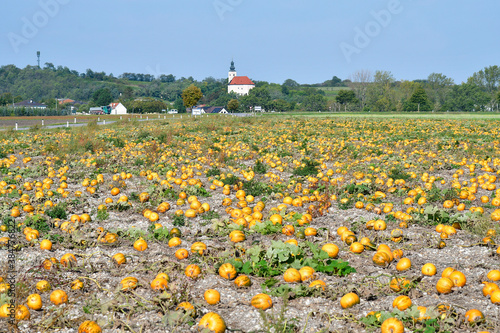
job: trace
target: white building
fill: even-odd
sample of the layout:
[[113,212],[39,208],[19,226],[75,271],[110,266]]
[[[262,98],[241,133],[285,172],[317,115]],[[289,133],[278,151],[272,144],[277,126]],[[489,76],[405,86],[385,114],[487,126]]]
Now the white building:
[[125,106],[124,107],[122,103],[112,103],[110,104],[111,110],[110,114],[115,115],[120,115],[127,114],[127,110]]
[[247,95],[251,89],[255,88],[255,84],[246,76],[237,76],[237,72],[235,70],[234,62],[232,60],[230,70],[228,74],[228,93],[234,92],[239,95]]
[[205,114],[205,110],[201,107],[197,107],[192,109],[192,115],[200,115]]

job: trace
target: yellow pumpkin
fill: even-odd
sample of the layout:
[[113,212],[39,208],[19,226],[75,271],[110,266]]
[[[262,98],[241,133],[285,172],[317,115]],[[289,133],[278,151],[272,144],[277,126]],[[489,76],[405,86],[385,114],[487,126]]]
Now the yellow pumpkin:
[[8,303],[4,303],[0,308],[0,318],[6,318],[10,317],[10,306],[12,306]]
[[373,263],[381,267],[386,267],[390,262],[390,258],[386,251],[377,251],[372,258]]
[[402,295],[399,296],[395,298],[392,304],[393,308],[397,308],[401,311],[403,311],[407,309],[412,305],[412,301],[411,300],[408,296]]
[[462,272],[458,271],[453,271],[449,276],[449,277],[453,282],[455,287],[463,287],[466,283],[466,278],[464,274]]
[[352,307],[355,305],[360,303],[360,299],[358,295],[352,292],[343,296],[340,301],[341,307],[345,309],[348,308]]
[[500,291],[499,289],[495,289],[497,290],[492,291],[490,295],[490,299],[491,303],[496,304],[500,304]]
[[153,290],[164,290],[167,288],[168,284],[167,279],[166,279],[162,277],[156,277],[151,283],[150,285]]
[[195,264],[191,264],[187,266],[185,270],[185,274],[186,276],[194,279],[198,277],[201,273],[201,270],[199,266]]
[[261,293],[256,295],[251,299],[251,305],[258,309],[263,310],[265,310],[271,307],[272,307],[272,300],[267,294]]
[[65,267],[71,267],[77,264],[76,259],[74,255],[70,253],[67,253],[61,257],[60,263]]
[[30,319],[30,314],[29,310],[26,306],[22,305],[18,305],[15,310],[15,318],[17,321],[28,320]]
[[410,281],[405,278],[393,278],[390,283],[389,285],[390,289],[396,292],[399,292],[410,285],[411,283]]
[[441,277],[449,277],[450,274],[454,271],[455,271],[455,269],[451,267],[448,267],[444,269],[442,273]]
[[126,258],[124,254],[120,253],[116,253],[112,258],[113,263],[117,265],[118,266],[126,263]]
[[171,247],[175,247],[181,245],[182,241],[179,237],[172,237],[168,242],[168,246]]
[[197,253],[201,255],[202,255],[207,251],[207,247],[205,243],[201,242],[196,242],[192,244],[191,248],[191,252],[193,253]]
[[447,294],[451,292],[454,285],[453,281],[449,278],[447,277],[443,277],[439,279],[436,285],[436,290],[437,288],[438,293]]
[[215,333],[224,333],[226,329],[226,325],[223,319],[218,314],[213,312],[208,312],[210,313],[205,314],[201,319],[198,326],[203,328],[207,328]]
[[298,283],[302,281],[300,272],[296,269],[294,268],[290,268],[286,270],[283,276],[285,282],[292,283]]
[[148,244],[147,243],[143,238],[140,238],[134,242],[133,246],[135,250],[139,251],[143,251],[147,249],[148,248]]
[[330,258],[336,258],[339,252],[339,249],[337,245],[330,243],[326,243],[328,244],[324,244],[321,249],[322,250],[326,252]]
[[189,302],[180,302],[176,308],[176,312],[178,310],[182,310],[184,311],[192,317],[195,317],[196,315],[196,310],[193,305]]
[[500,279],[500,270],[492,270],[487,274],[487,278],[492,281],[499,281]]
[[96,322],[88,320],[86,321],[85,321],[79,326],[78,333],[100,333],[103,331],[102,330],[99,325]]
[[320,280],[314,280],[316,281],[312,281],[309,285],[309,288],[322,289],[324,291],[325,291],[326,283],[324,281]]
[[211,305],[214,305],[220,302],[220,294],[217,290],[213,289],[207,289],[204,294],[204,298],[207,303]]
[[235,268],[232,264],[228,263],[225,263],[219,267],[219,275],[225,279],[231,280],[235,278],[237,274],[237,272]]
[[189,254],[189,252],[185,249],[178,249],[175,253],[175,257],[180,260],[182,260],[188,258]]
[[235,286],[240,288],[244,287],[248,287],[252,285],[252,283],[249,277],[245,275],[239,275],[234,281]]
[[138,279],[134,277],[127,277],[123,279],[120,282],[122,286],[121,290],[123,291],[132,290],[136,288],[138,284]]
[[484,316],[482,312],[476,309],[471,309],[466,312],[465,315],[466,320],[470,323],[475,323],[484,319]]
[[352,244],[351,242],[350,248],[349,246],[350,251],[354,253],[359,254],[363,252],[365,248],[365,246],[359,242],[353,242]]
[[229,234],[229,238],[231,242],[236,243],[244,241],[246,238],[245,239],[245,235],[242,231],[238,230],[234,230]]
[[422,274],[427,276],[431,276],[435,275],[437,271],[435,265],[431,263],[427,263],[422,266]]
[[28,307],[33,310],[38,310],[42,308],[42,299],[40,295],[38,294],[33,294],[29,295],[26,302]]
[[307,266],[303,266],[299,271],[300,277],[301,277],[301,281],[304,282],[310,280],[312,280],[315,276],[315,270],[311,267]]
[[498,285],[494,283],[487,282],[483,282],[484,286],[482,290],[484,296],[489,296],[495,291],[500,289]]
[[40,291],[41,292],[45,292],[50,290],[51,288],[50,284],[49,282],[45,280],[40,280],[42,281],[38,281],[36,285],[36,289]]
[[392,317],[387,319],[382,323],[381,330],[382,333],[403,333],[404,331],[404,327],[403,322],[396,318]]
[[397,264],[396,269],[399,271],[405,271],[411,268],[411,263],[410,259],[406,258],[401,258]]
[[50,300],[53,304],[58,305],[62,304],[63,303],[67,303],[68,299],[67,293],[62,290],[55,290],[51,293],[50,298]]

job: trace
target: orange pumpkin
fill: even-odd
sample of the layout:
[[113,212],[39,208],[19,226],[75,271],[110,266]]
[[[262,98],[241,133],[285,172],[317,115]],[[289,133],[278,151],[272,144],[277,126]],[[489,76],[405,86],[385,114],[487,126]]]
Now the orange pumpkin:
[[306,281],[311,280],[314,278],[315,274],[315,270],[312,268],[308,266],[303,266],[299,271],[299,272],[301,279],[302,282]]
[[98,324],[96,322],[87,320],[88,321],[85,321],[79,326],[78,333],[100,333],[103,331],[102,330]]
[[397,308],[401,311],[403,311],[407,309],[412,305],[412,301],[411,300],[408,296],[402,295],[399,296],[395,298],[392,304],[393,308]]
[[33,294],[29,295],[26,302],[28,307],[33,310],[38,310],[42,308],[42,300],[40,295],[38,294]]
[[175,256],[178,260],[182,260],[188,258],[189,254],[189,252],[185,249],[179,249],[175,252]]
[[454,285],[453,281],[449,278],[447,277],[443,277],[439,279],[436,285],[436,290],[437,288],[438,293],[447,294],[451,292]]
[[207,328],[215,333],[224,333],[226,329],[226,325],[223,319],[218,314],[213,312],[209,312],[202,317],[198,325],[198,326],[203,328]]
[[399,271],[405,271],[411,268],[411,263],[410,259],[406,258],[401,258],[397,264],[396,269]]
[[360,303],[360,299],[358,295],[352,292],[343,296],[340,301],[341,307],[345,309],[348,308],[352,307],[355,305]]
[[463,287],[466,283],[466,278],[464,274],[462,272],[458,271],[453,271],[449,276],[449,277],[453,282],[455,287]]
[[58,305],[65,303],[67,303],[68,299],[67,293],[62,290],[55,290],[51,293],[50,298],[50,300],[53,304]]
[[217,290],[213,289],[209,289],[205,291],[204,296],[205,301],[209,304],[212,305],[218,304],[220,301],[220,294]]
[[435,265],[431,263],[427,263],[422,266],[422,274],[427,276],[431,276],[435,275],[437,271]]
[[283,276],[285,282],[292,283],[298,283],[302,281],[300,272],[296,269],[294,268],[290,268],[286,270]]
[[201,273],[201,270],[199,266],[195,264],[191,264],[187,266],[185,270],[185,274],[186,276],[194,279],[198,277]]
[[339,249],[337,245],[330,243],[326,243],[328,244],[324,244],[321,249],[322,250],[326,252],[330,258],[336,258],[339,252]]
[[404,327],[403,322],[396,318],[392,317],[387,319],[382,323],[381,330],[382,333],[403,333],[404,331]]
[[232,264],[228,263],[225,263],[219,267],[219,275],[225,279],[231,280],[235,278],[237,274],[237,272],[235,268]]
[[207,251],[207,247],[205,243],[201,242],[196,242],[192,244],[191,248],[191,252],[193,253],[197,253],[201,255],[202,255]]
[[239,275],[234,281],[235,286],[240,288],[244,287],[248,287],[251,286],[252,283],[249,277],[245,275]]
[[466,320],[470,323],[475,323],[484,319],[484,316],[482,312],[476,309],[471,309],[466,312],[465,315]]
[[148,248],[148,244],[147,243],[143,238],[140,238],[134,242],[133,246],[135,250],[139,251],[143,251],[147,249]]

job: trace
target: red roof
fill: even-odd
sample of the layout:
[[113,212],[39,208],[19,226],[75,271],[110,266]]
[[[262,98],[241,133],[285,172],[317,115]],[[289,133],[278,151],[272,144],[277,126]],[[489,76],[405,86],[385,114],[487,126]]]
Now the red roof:
[[232,79],[232,81],[228,84],[233,85],[256,85],[246,76],[237,76]]

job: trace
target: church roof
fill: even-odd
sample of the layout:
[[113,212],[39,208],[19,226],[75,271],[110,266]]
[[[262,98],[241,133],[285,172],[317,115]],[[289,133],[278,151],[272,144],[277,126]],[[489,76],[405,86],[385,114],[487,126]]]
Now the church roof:
[[235,76],[231,81],[229,84],[230,85],[256,85],[246,76]]

